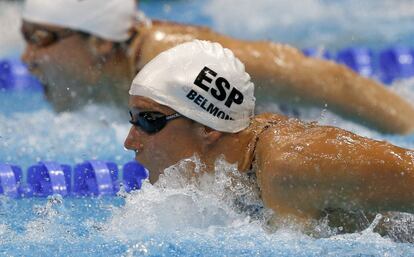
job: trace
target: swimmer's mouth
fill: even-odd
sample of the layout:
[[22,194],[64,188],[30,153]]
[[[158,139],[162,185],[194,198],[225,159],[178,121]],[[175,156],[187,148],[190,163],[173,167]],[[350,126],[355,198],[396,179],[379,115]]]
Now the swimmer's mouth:
[[135,154],[135,160],[138,160],[140,153],[141,152],[137,149],[133,150],[133,151]]
[[34,76],[35,76],[42,86],[44,90],[45,93],[47,93],[47,92],[50,87],[49,83],[45,77],[39,70],[40,69],[33,68],[29,68],[30,73]]
[[37,67],[40,66],[36,63],[32,62],[25,62],[26,65],[28,70],[33,73],[37,70]]
[[45,95],[46,93],[46,96],[49,92],[50,87],[48,83],[44,82],[41,82]]
[[44,85],[47,84],[46,78],[45,77],[39,69],[32,65],[33,66],[29,66],[28,64],[28,68],[31,74],[37,78],[40,82],[40,83]]

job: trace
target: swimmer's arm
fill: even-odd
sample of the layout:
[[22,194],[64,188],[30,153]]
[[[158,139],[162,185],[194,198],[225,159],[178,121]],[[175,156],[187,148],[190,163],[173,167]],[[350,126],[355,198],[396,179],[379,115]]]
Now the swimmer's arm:
[[319,218],[325,209],[333,209],[373,211],[395,211],[414,212],[414,152],[383,142],[371,140],[333,127],[320,127],[316,126],[303,129],[293,129],[283,128],[277,131],[268,131],[263,134],[257,146],[257,172],[258,182],[265,205],[273,209],[280,215],[291,215],[304,218]]
[[414,108],[401,98],[373,80],[361,77],[346,67],[333,62],[305,57],[300,51],[290,46],[268,42],[258,42],[238,40],[215,32],[205,27],[192,26],[166,22],[154,21],[152,27],[140,30],[140,42],[138,69],[142,67],[159,53],[177,44],[197,39],[206,40],[217,42],[232,50],[239,59],[244,63],[256,86],[257,99],[270,97],[270,100],[287,101],[300,104],[310,104],[328,108],[343,115],[348,116],[387,132],[398,133],[407,133],[414,130]]
[[325,107],[333,111],[385,132],[396,133],[408,133],[414,131],[414,107],[400,97],[372,79],[364,78],[346,67],[330,61],[306,57],[299,51],[289,46],[267,42],[259,42],[249,43],[241,41],[237,44],[233,42],[232,46],[236,54],[245,64],[247,70],[255,81],[257,97],[275,99],[281,102],[285,101],[295,104],[302,104]]

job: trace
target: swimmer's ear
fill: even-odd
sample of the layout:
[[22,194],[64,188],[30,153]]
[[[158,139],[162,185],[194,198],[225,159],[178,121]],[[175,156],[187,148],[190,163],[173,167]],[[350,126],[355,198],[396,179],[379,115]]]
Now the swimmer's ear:
[[92,35],[89,39],[89,43],[88,41],[92,54],[96,57],[106,57],[110,55],[113,51],[114,47],[115,47],[113,42],[106,40],[93,36]]
[[205,141],[207,144],[208,145],[212,145],[215,143],[222,137],[223,133],[219,131],[212,129],[208,127],[204,126],[204,135]]

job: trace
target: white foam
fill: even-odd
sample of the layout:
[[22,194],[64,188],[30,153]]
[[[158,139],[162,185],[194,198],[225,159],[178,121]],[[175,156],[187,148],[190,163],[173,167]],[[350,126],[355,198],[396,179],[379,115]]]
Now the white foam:
[[[368,255],[382,253],[386,254],[395,252],[398,244],[387,238],[382,237],[373,230],[382,219],[379,215],[366,229],[361,232],[349,234],[336,234],[341,230],[328,227],[327,220],[311,223],[315,229],[310,233],[316,237],[311,237],[301,232],[301,227],[288,220],[282,220],[277,230],[268,233],[267,222],[269,213],[263,212],[258,220],[245,212],[241,212],[234,203],[240,196],[245,199],[250,197],[257,204],[262,204],[257,199],[257,195],[246,195],[251,189],[245,186],[236,186],[231,178],[235,176],[242,176],[235,167],[221,160],[217,161],[215,175],[205,175],[197,179],[188,175],[195,169],[191,164],[200,165],[196,157],[192,157],[168,168],[160,179],[159,183],[152,185],[146,182],[141,190],[128,194],[122,194],[125,199],[125,206],[114,208],[111,218],[101,226],[103,233],[108,240],[119,240],[129,246],[127,256],[144,255],[156,251],[163,251],[169,244],[178,245],[189,244],[189,242],[201,243],[208,248],[220,247],[221,243],[226,250],[237,251],[237,249],[258,249],[268,251],[282,249],[292,255],[302,255],[306,252],[319,253],[323,255],[327,251],[341,255],[346,248]],[[396,218],[397,222],[390,224],[400,234],[394,237],[400,241],[402,234],[409,238],[414,232],[406,230],[401,233],[402,229],[408,224],[406,219]],[[412,220],[414,216],[409,214],[407,218]]]
[[234,200],[241,195],[246,200],[261,202],[244,186],[239,185],[234,186],[230,174],[240,176],[235,166],[227,164],[222,160],[218,161],[215,175],[204,174],[199,179],[195,179],[191,174],[194,170],[191,165],[195,164],[199,169],[201,164],[196,156],[183,161],[167,169],[156,184],[152,185],[146,182],[140,190],[126,195],[126,205],[115,210],[112,219],[108,222],[106,232],[107,236],[113,236],[127,241],[158,233],[170,233],[176,231],[208,231],[215,228],[238,227],[249,223],[249,217],[239,213],[234,209]]

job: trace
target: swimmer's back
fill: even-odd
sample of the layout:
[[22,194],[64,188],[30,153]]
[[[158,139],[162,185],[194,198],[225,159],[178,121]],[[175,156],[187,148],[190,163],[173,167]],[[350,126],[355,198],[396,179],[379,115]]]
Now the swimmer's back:
[[[305,123],[295,119],[282,119],[277,116],[263,116],[267,122],[275,120],[272,124],[259,135],[255,150],[255,169],[258,183],[264,203],[281,214],[286,213],[295,214],[299,216],[318,218],[325,209],[341,209],[347,211],[358,209],[373,210],[371,211],[403,209],[408,211],[412,209],[412,201],[414,194],[410,186],[414,179],[414,167],[411,156],[413,152],[390,144],[383,141],[375,141],[335,127],[318,125],[314,123]],[[401,170],[405,174],[407,183],[403,184],[397,181],[401,174]]]

